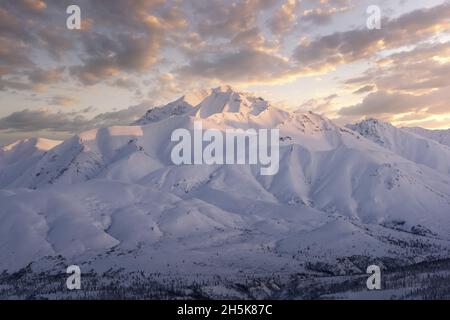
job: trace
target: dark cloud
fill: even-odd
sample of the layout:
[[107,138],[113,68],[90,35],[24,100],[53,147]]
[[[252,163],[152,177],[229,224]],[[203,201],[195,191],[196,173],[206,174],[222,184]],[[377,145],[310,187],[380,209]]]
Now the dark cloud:
[[116,111],[102,113],[94,117],[90,122],[90,126],[95,127],[105,127],[113,125],[128,125],[132,123],[144,115],[146,111],[153,107],[149,102],[145,102],[138,105],[128,107],[128,108]]
[[0,120],[0,130],[21,131],[30,132],[35,131],[46,130],[63,131],[74,132],[86,127],[88,122],[85,118],[81,116],[73,118],[69,118],[68,116],[61,112],[56,113],[48,110],[30,110],[27,109],[15,112],[1,119]]
[[44,70],[45,69],[36,68],[30,69],[26,71],[23,71],[21,75],[2,79],[0,77],[0,90],[12,89],[17,90],[28,90],[41,91],[46,90],[48,86],[56,83],[60,81],[63,77],[64,68],[60,67],[61,68],[56,68]]
[[25,12],[32,15],[39,14],[41,14],[47,7],[46,1],[42,0],[3,0],[7,3],[9,2],[10,4],[14,3],[14,7],[15,5],[20,11]]
[[50,69],[44,70],[39,68],[35,69],[29,73],[28,77],[30,81],[31,82],[35,84],[51,84],[60,81],[63,75],[64,69],[63,67],[59,67],[57,68]]
[[359,104],[344,108],[339,111],[339,114],[344,115],[356,116],[369,115],[376,115],[386,113],[392,114],[403,113],[416,110],[417,108],[421,107],[423,102],[418,100],[417,98],[411,95],[396,93],[392,94],[382,91],[370,94]]
[[270,20],[268,24],[273,34],[282,34],[290,31],[297,18],[297,10],[299,6],[299,0],[287,0],[283,3],[282,3],[273,16]]
[[34,64],[28,55],[28,47],[24,44],[20,42],[13,39],[2,37],[0,35],[0,76],[4,76],[17,73],[28,68],[32,68]]
[[82,113],[56,112],[49,109],[31,110],[27,109],[15,112],[5,117],[0,119],[0,130],[6,130],[9,132],[29,132],[50,131],[76,133],[93,128],[117,125],[128,125],[136,120],[146,112],[150,107],[150,103],[143,103],[138,105],[129,107],[122,110],[102,113],[91,119],[86,118]]
[[118,74],[123,71],[128,72],[141,73],[146,71],[156,62],[159,48],[159,42],[146,36],[135,36],[122,34],[113,39],[102,34],[93,33],[89,33],[86,37],[84,44],[86,49],[86,58],[83,58],[83,65],[75,66],[70,69],[72,75],[78,78],[83,84],[90,85],[94,84]]
[[278,49],[279,43],[273,40],[269,41],[264,37],[261,31],[258,27],[254,27],[254,28],[237,33],[235,37],[231,39],[230,44],[235,47],[243,49],[255,49],[263,51],[275,51]]
[[60,60],[65,54],[71,50],[75,49],[75,45],[76,41],[71,37],[67,36],[65,33],[66,30],[62,28],[58,28],[54,27],[53,30],[47,27],[39,30],[37,43],[40,47],[48,52],[50,56],[54,59]]
[[9,11],[5,9],[0,6],[0,36],[7,37],[11,39],[20,40],[30,40],[31,38],[30,34],[26,30],[27,22],[26,21],[22,21]]
[[373,85],[366,85],[362,87],[353,92],[353,94],[361,94],[371,92],[375,90],[375,86]]
[[[83,51],[80,57],[82,64],[74,66],[70,69],[72,75],[86,85],[92,85],[105,80],[110,80],[110,77],[134,73],[141,74],[147,72],[158,62],[161,48],[172,39],[173,35],[187,25],[182,12],[174,2],[167,2],[159,0],[149,0],[129,1],[113,0],[111,1],[96,1],[85,4],[91,9],[89,18],[94,26],[90,32],[82,33],[80,37]],[[104,27],[108,28],[108,32],[103,31]]]
[[[434,44],[421,44],[412,49],[401,51],[379,59],[374,67],[367,70],[365,75],[347,80],[346,84],[350,86],[363,86],[354,93],[365,91],[365,88],[376,88],[380,91],[370,94],[359,104],[342,109],[339,114],[356,116],[371,115],[404,115],[398,121],[414,120],[438,114],[450,114],[449,100],[450,96],[450,62],[448,58],[450,54],[450,42]],[[413,111],[413,115],[408,114]]]
[[71,106],[77,102],[78,102],[78,99],[74,97],[58,95],[51,98],[47,101],[49,105],[51,105],[65,107]]
[[[0,76],[11,75],[17,76],[29,73],[36,66],[31,57],[32,49],[39,48],[41,53],[45,52],[53,59],[62,60],[69,52],[83,63],[72,65],[69,69],[72,75],[83,84],[91,85],[108,79],[112,76],[129,73],[145,73],[157,62],[163,42],[170,40],[171,35],[186,26],[182,11],[178,7],[176,1],[146,0],[123,1],[119,0],[100,0],[96,1],[78,0],[54,0],[40,1],[24,0],[18,1],[5,0],[0,6]],[[83,30],[88,32],[71,31],[65,28],[66,8],[72,4],[78,5],[82,8]],[[26,84],[17,79],[2,78],[2,88],[12,87],[33,88],[33,84]]]
[[121,88],[130,90],[133,89],[137,89],[139,86],[137,82],[131,79],[127,78],[119,78],[112,81],[111,85]]
[[33,85],[29,83],[19,81],[15,80],[3,79],[0,78],[0,91],[9,89],[18,90],[31,90],[33,89]]
[[411,112],[426,112],[430,114],[440,113],[436,111],[441,109],[441,113],[448,113],[449,111],[448,103],[450,96],[450,91],[448,88],[445,88],[421,95],[416,95],[401,93],[391,93],[383,91],[379,91],[372,93],[365,97],[361,103],[351,106],[343,108],[339,111],[339,115],[348,116],[381,115],[385,114],[393,115]]
[[450,62],[448,58],[450,55],[450,42],[442,43],[430,45],[423,45],[411,50],[391,55],[378,61],[378,65],[371,70],[373,80],[379,88],[387,90],[392,90],[410,92],[424,90],[428,90],[450,86]]
[[275,0],[245,0],[230,2],[232,1],[211,0],[207,1],[199,0],[195,0],[191,2],[194,11],[194,19],[199,22],[195,30],[203,37],[210,38],[216,38],[218,37],[230,39],[234,37],[237,33],[254,28],[256,24],[258,16],[264,11],[271,7],[279,1]]
[[223,81],[248,81],[248,82],[265,80],[266,81],[275,80],[282,74],[288,72],[289,68],[289,63],[281,57],[261,51],[255,50],[246,50],[235,52],[226,53],[217,55],[210,59],[204,57],[200,57],[191,61],[189,65],[180,68],[177,72],[178,76],[193,78],[201,77],[213,79],[219,79]]

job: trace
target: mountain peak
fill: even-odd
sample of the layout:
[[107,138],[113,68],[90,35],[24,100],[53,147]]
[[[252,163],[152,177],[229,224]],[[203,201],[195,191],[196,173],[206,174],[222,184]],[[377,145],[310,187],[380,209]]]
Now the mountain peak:
[[354,131],[380,145],[384,145],[392,139],[388,138],[395,133],[396,128],[389,123],[383,121],[375,118],[370,118],[363,120],[354,124],[349,124],[345,126]]
[[357,132],[366,138],[369,137],[375,142],[379,144],[383,144],[385,139],[382,139],[386,132],[395,130],[395,127],[389,123],[375,118],[369,118],[364,120],[363,120],[354,124],[349,124],[345,126],[352,130]]
[[195,90],[187,93],[178,99],[178,101],[182,101],[186,102],[192,106],[193,107],[194,107],[201,103],[201,101],[207,97],[209,95],[210,95],[212,90],[207,90],[203,89],[201,90]]
[[189,94],[181,97],[176,100],[169,103],[164,106],[159,107],[155,107],[149,110],[139,119],[131,125],[145,125],[163,120],[172,116],[181,115],[185,114],[192,110],[193,110],[195,101],[199,98],[193,94]]
[[6,165],[13,164],[19,162],[23,159],[30,158],[42,154],[47,151],[52,149],[58,145],[62,143],[62,141],[48,139],[42,138],[31,138],[27,139],[23,139],[2,147],[0,147],[0,168]]
[[353,126],[372,128],[379,127],[393,127],[391,124],[385,121],[379,119],[373,118],[368,118],[366,119],[361,121],[354,124]]
[[29,138],[27,139],[19,140],[15,142],[0,148],[4,151],[11,151],[21,149],[30,149],[46,151],[51,149],[62,142],[62,141],[43,138]]
[[211,94],[204,99],[198,106],[198,109],[196,113],[196,117],[203,118],[207,118],[215,114],[234,113],[239,113],[243,115],[251,115],[256,116],[258,115],[269,107],[269,102],[268,102],[261,98],[248,93],[234,91],[230,86],[226,85],[225,86],[221,86],[212,90]]
[[224,85],[208,90],[200,90],[191,92],[182,96],[176,100],[169,103],[163,106],[150,109],[142,118],[133,123],[135,125],[145,125],[153,122],[157,122],[170,117],[188,114],[204,119],[216,114],[237,113],[244,115],[251,115],[256,116],[265,110],[269,108],[270,104],[262,98],[254,96],[250,93],[238,92],[228,85]]
[[416,163],[422,164],[445,174],[450,174],[450,150],[437,142],[426,137],[421,136],[407,130],[396,127],[389,123],[374,119],[368,119],[353,125],[347,125],[348,128],[358,133],[365,138],[403,157]]
[[235,93],[235,90],[229,85],[222,85],[212,89],[213,92],[229,92],[234,91]]

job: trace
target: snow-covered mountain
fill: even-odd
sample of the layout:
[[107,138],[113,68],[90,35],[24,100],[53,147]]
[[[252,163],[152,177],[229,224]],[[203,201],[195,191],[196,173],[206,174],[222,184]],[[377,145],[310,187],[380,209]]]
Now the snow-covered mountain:
[[359,133],[364,137],[397,154],[418,164],[422,164],[445,174],[450,174],[450,148],[430,139],[393,126],[391,124],[374,119],[369,119],[353,125],[347,125],[347,127]]
[[166,118],[188,114],[200,118],[207,118],[213,115],[225,113],[238,113],[242,115],[256,115],[268,108],[269,103],[261,98],[257,98],[248,93],[236,92],[229,86],[221,86],[214,89],[195,92],[190,93],[164,106],[152,108],[141,118],[136,121],[133,125],[145,125],[152,122],[157,122]]
[[[209,91],[197,100],[184,97],[149,112],[134,125],[94,129],[75,136],[34,157],[30,155],[27,165],[19,168],[7,167],[8,179],[0,178],[0,270],[17,270],[34,261],[37,269],[49,268],[48,257],[58,257],[71,264],[89,264],[89,268],[101,272],[113,268],[190,275],[194,273],[227,275],[283,273],[305,271],[315,262],[336,263],[337,274],[357,268],[349,257],[387,258],[406,263],[448,256],[450,247],[450,177],[448,169],[448,152],[432,141],[406,132],[400,133],[381,123],[373,133],[371,124],[356,126],[351,129],[339,126],[322,116],[312,113],[287,112],[258,97],[234,91],[231,87],[221,87]],[[224,131],[230,128],[276,128],[280,130],[280,169],[275,176],[260,176],[259,165],[173,165],[170,158],[172,148],[171,133],[178,128],[193,130],[194,121],[203,121],[203,127]]]
[[30,139],[20,140],[14,143],[1,147],[0,148],[0,168],[14,163],[24,158],[29,158],[33,157],[38,156],[60,144],[62,141],[46,139],[42,138],[32,138]]
[[450,147],[450,129],[442,130],[431,130],[419,127],[404,127],[402,129],[416,134],[438,142],[447,146]]
[[62,141],[38,138],[21,140],[6,146],[0,147],[0,187],[10,185],[16,180],[19,174],[27,170],[31,166],[32,166],[44,156],[47,151],[59,145]]

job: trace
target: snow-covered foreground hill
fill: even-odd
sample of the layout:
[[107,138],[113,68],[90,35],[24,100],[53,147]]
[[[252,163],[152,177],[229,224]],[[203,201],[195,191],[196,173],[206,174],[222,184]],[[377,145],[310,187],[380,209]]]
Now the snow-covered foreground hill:
[[[341,127],[314,113],[291,113],[278,109],[263,99],[222,87],[195,96],[183,97],[166,106],[151,110],[133,125],[90,130],[46,148],[3,148],[0,154],[0,268],[10,274],[31,265],[34,271],[64,272],[67,265],[78,264],[85,270],[100,273],[111,271],[156,273],[186,278],[222,276],[230,277],[280,275],[325,272],[338,275],[365,271],[360,258],[384,265],[404,265],[450,256],[450,198],[449,149],[413,134],[399,133],[392,126],[390,135],[380,135],[381,143],[357,127]],[[173,165],[170,158],[173,143],[170,138],[173,131],[179,128],[193,129],[194,122],[201,120],[205,127],[224,131],[228,128],[276,128],[280,130],[280,166],[275,176],[261,176],[259,165]]]

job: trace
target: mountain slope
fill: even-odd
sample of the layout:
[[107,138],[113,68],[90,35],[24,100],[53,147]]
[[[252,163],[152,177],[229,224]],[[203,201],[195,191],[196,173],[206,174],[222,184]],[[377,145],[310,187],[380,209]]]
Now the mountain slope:
[[431,130],[418,127],[404,127],[403,130],[416,134],[435,141],[447,146],[450,147],[450,129],[444,130]]
[[[211,91],[195,107],[183,98],[159,109],[157,117],[146,116],[141,125],[93,129],[70,138],[37,158],[31,157],[26,168],[14,172],[9,180],[2,180],[0,195],[0,269],[17,270],[30,262],[60,255],[71,263],[87,263],[97,271],[113,268],[174,273],[236,274],[241,271],[253,274],[306,270],[311,262],[327,261],[331,263],[339,259],[356,255],[396,258],[403,263],[447,255],[450,245],[450,175],[414,162],[422,158],[407,157],[394,144],[393,151],[323,117],[313,113],[288,113],[259,98],[223,87]],[[204,129],[213,128],[222,132],[234,128],[272,128],[280,130],[280,170],[273,176],[260,176],[261,165],[173,165],[170,156],[172,148],[171,135],[175,129],[184,128],[193,131],[194,121],[201,121]],[[355,267],[347,263],[338,270],[342,273]]]
[[12,186],[14,182],[22,173],[27,171],[29,167],[33,167],[47,152],[62,143],[61,141],[39,138],[35,138],[31,139],[21,140],[9,145],[0,148],[0,188],[3,186]]
[[446,174],[450,174],[450,149],[432,140],[395,127],[388,123],[373,119],[369,119],[353,125],[347,125],[347,127],[357,132],[366,138],[391,151],[399,155],[416,163],[425,165],[442,173]]
[[51,149],[61,143],[62,141],[40,138],[32,138],[30,139],[20,140],[14,143],[1,147],[0,148],[0,167],[12,164],[18,161],[23,158],[28,158],[36,156],[41,154]]
[[186,100],[184,96],[164,106],[160,107],[156,107],[147,111],[145,115],[133,123],[132,125],[145,125],[153,122],[157,122],[170,117],[174,116],[181,115],[191,112],[194,106]]

